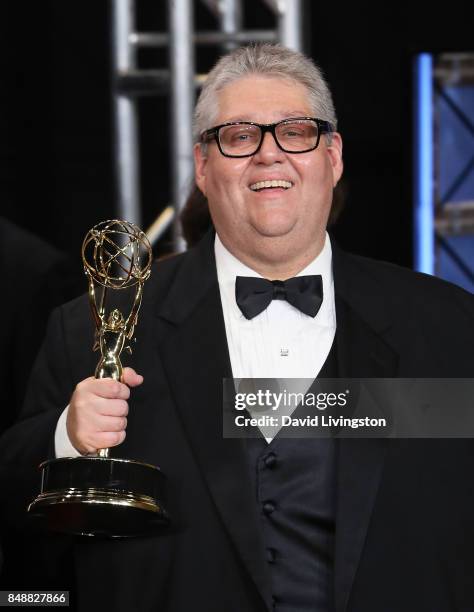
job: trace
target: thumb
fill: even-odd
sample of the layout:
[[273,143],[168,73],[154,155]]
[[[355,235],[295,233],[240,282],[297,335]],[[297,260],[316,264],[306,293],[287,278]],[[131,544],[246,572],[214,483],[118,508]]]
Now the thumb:
[[122,378],[121,382],[125,384],[130,387],[135,387],[140,385],[143,381],[143,376],[137,374],[135,370],[129,367],[125,367],[123,370]]

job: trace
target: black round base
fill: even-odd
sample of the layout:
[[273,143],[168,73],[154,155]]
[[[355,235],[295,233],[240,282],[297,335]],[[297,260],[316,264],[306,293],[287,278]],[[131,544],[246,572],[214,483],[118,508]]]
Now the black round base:
[[158,467],[136,461],[101,457],[80,457],[52,460],[41,464],[42,474],[42,485],[41,492],[28,508],[30,514],[40,520],[47,529],[68,534],[98,536],[113,538],[134,537],[145,535],[161,529],[170,522],[161,502],[164,495],[164,476]]

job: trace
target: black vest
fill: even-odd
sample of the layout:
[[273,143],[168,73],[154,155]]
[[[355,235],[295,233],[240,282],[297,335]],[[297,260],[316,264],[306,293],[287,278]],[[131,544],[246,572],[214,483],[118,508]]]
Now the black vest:
[[[279,612],[332,612],[334,608],[334,591],[333,568],[335,520],[335,444],[333,439],[285,439],[277,437],[269,444],[262,438],[246,439],[246,448],[253,486],[260,516],[264,545],[271,578],[274,611]],[[337,378],[336,338],[318,378]]]

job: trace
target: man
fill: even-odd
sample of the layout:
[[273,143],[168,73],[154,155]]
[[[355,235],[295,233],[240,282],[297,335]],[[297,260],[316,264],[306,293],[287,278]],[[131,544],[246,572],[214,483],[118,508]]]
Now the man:
[[[0,305],[0,340],[1,364],[0,383],[3,390],[3,397],[0,409],[0,435],[15,422],[19,415],[31,369],[43,338],[48,318],[52,309],[81,292],[77,289],[75,272],[66,256],[33,234],[16,225],[4,217],[0,217],[0,261],[2,272],[2,283],[6,293]],[[0,549],[0,589],[5,585],[19,587],[33,583],[36,570],[31,569],[41,558],[42,540],[36,540],[34,548],[25,559],[25,548],[32,543],[23,539],[23,530],[13,530],[3,514],[6,509],[3,504],[0,510],[1,519],[0,542],[4,549],[5,564],[2,564],[2,553]]]
[[53,308],[79,294],[75,281],[74,270],[65,255],[33,234],[16,225],[4,217],[0,217],[0,263],[2,267],[2,282],[10,296],[0,303],[0,319],[2,323],[0,331],[0,345],[2,353],[2,362],[1,383],[6,392],[0,412],[0,433],[14,423],[20,411],[24,397],[27,381],[38,349],[43,338],[47,321]]
[[[118,455],[159,465],[167,477],[172,526],[157,536],[128,541],[78,540],[69,555],[75,567],[78,609],[243,612],[277,610],[282,612],[331,611],[365,612],[474,610],[474,489],[470,481],[474,460],[472,441],[364,440],[249,440],[222,438],[222,378],[227,377],[473,377],[474,303],[470,295],[443,282],[392,266],[344,254],[330,240],[325,231],[334,188],[342,174],[342,146],[330,94],[318,69],[303,55],[271,44],[238,49],[222,59],[211,72],[198,101],[195,118],[195,181],[207,199],[215,228],[190,252],[158,263],[145,290],[131,369],[126,368],[122,382],[90,378],[96,362],[85,339],[93,336],[86,298],[66,305],[53,317],[29,393],[23,421],[6,434],[0,456],[10,469],[33,482],[32,467],[55,447],[56,456],[90,453],[109,446]],[[275,297],[262,311],[240,277],[269,279]],[[294,276],[315,289],[299,310],[291,304]]]

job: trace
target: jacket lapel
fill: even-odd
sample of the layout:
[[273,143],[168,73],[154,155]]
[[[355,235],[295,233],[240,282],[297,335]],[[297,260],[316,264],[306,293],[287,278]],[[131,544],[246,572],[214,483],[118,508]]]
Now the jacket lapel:
[[[336,298],[338,366],[340,377],[353,378],[394,377],[397,371],[398,355],[383,338],[391,326],[390,314],[385,307],[380,294],[374,293],[374,282],[370,279],[366,279],[357,266],[357,262],[334,247],[333,258]],[[336,496],[335,596],[337,612],[346,610],[353,582],[364,544],[379,484],[388,443],[388,439],[339,439],[338,444],[338,470]]]
[[220,516],[242,560],[267,606],[271,600],[270,585],[266,570],[256,505],[252,493],[243,439],[223,439],[223,378],[232,376],[217,278],[213,246],[214,234],[209,234],[191,256],[186,257],[165,302],[160,309],[159,316],[173,324],[166,341],[159,349],[182,424]]
[[[214,234],[210,233],[191,254],[184,259],[166,299],[157,315],[172,325],[166,339],[159,348],[180,418],[217,509],[242,561],[249,572],[263,600],[270,610],[271,591],[265,560],[257,510],[251,488],[243,440],[222,438],[222,378],[232,376],[217,279],[213,247]],[[333,246],[333,260],[336,296],[338,369],[340,377],[391,377],[397,374],[398,355],[384,339],[384,334],[391,328],[390,317],[379,295],[374,294],[373,280],[364,278],[355,260]],[[343,612],[346,608],[365,539],[382,471],[387,439],[340,439],[338,443],[338,459],[335,570],[336,611]]]

